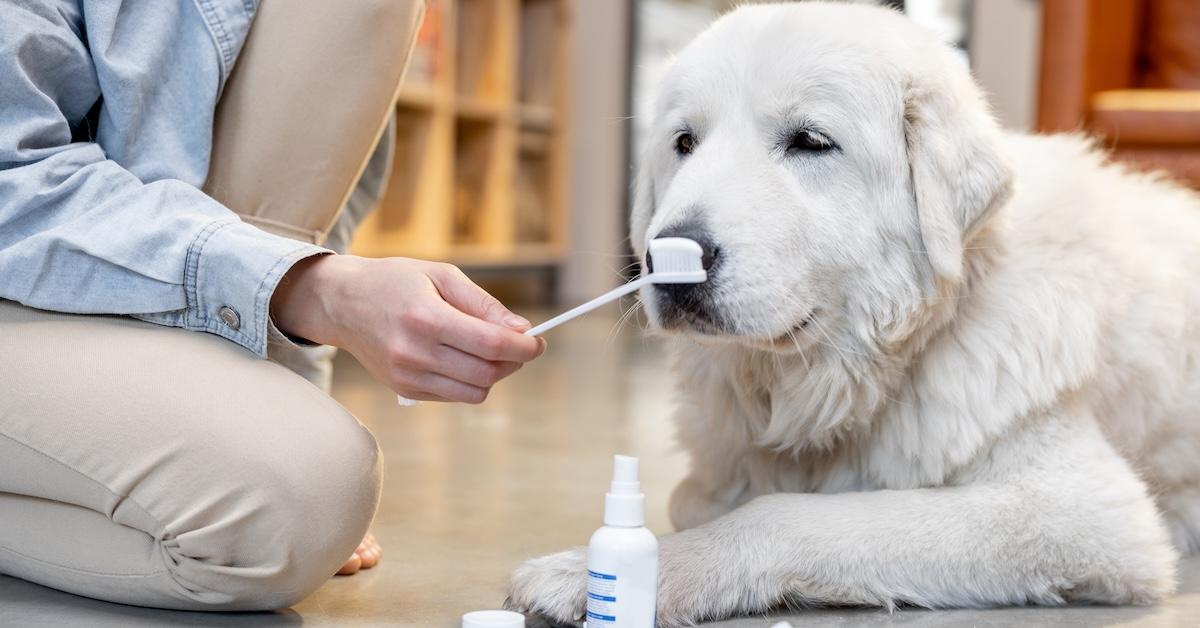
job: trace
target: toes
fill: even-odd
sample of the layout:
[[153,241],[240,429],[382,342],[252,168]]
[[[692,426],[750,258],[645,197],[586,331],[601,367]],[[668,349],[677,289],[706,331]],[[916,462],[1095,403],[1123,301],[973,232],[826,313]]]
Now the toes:
[[363,565],[363,559],[356,553],[350,557],[337,573],[337,575],[351,575],[359,571]]
[[356,549],[354,553],[338,571],[336,575],[351,575],[363,569],[369,569],[377,565],[382,557],[383,551],[373,535],[368,533]]
[[381,551],[377,548],[368,548],[358,555],[361,560],[361,569],[370,569],[378,564],[381,556]]
[[378,564],[382,556],[383,552],[382,548],[372,535],[368,535],[360,545],[356,551],[356,555],[361,559],[361,568],[366,569],[372,568]]

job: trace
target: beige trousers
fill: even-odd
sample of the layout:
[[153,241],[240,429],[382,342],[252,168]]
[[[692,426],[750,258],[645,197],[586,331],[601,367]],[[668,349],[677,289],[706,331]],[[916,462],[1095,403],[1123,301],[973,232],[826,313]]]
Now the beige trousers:
[[[280,363],[305,372],[321,361],[302,355],[279,355],[266,362],[218,336],[162,327],[125,318],[55,314],[0,300],[0,532],[0,572],[88,597],[137,605],[190,610],[264,610],[289,606],[316,590],[351,554],[373,519],[381,480],[380,455],[371,434],[322,390]],[[218,110],[212,171],[207,190],[256,225],[289,236],[340,247],[370,203],[386,170],[387,144],[368,159],[390,112],[422,7],[422,2],[293,0],[289,2],[265,1]],[[332,165],[298,182],[290,158],[300,154]],[[318,382],[328,375],[304,373]]]

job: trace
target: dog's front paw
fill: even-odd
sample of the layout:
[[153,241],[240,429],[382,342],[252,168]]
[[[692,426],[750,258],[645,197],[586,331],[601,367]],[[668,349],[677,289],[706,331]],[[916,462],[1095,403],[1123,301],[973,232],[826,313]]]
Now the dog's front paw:
[[714,613],[708,585],[714,574],[702,563],[703,556],[695,551],[700,548],[686,542],[685,533],[662,538],[660,544],[659,586],[657,593],[657,608],[656,625],[673,628],[694,625],[703,618],[719,619],[719,613]]
[[582,547],[529,560],[522,564],[514,573],[511,579],[506,607],[527,614],[535,614],[557,624],[578,625],[583,618],[586,608],[586,549]]
[[700,622],[726,619],[733,616],[766,611],[772,604],[773,587],[765,586],[761,580],[750,577],[747,568],[748,562],[726,550],[738,546],[729,530],[722,534],[713,534],[713,527],[701,527],[662,537],[660,541],[656,624],[661,627],[672,628],[695,625]]
[[[706,529],[696,529],[662,537],[660,541],[657,601],[657,625],[667,627],[692,626],[702,620],[722,619],[733,615],[765,611],[772,600],[764,595],[770,587],[747,588],[741,562],[729,559],[722,551],[721,537]],[[580,625],[586,611],[587,566],[586,549],[583,547],[527,561],[517,569],[511,580],[506,608],[542,618],[556,625]]]

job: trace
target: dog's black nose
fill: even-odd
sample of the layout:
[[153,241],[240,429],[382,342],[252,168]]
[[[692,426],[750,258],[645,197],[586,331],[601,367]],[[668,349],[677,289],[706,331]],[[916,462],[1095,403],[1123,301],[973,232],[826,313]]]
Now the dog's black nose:
[[[655,238],[677,237],[690,239],[698,243],[702,250],[702,265],[705,270],[711,272],[717,261],[720,250],[707,229],[702,223],[694,221],[688,221],[667,228],[657,234]],[[646,256],[646,264],[648,272],[653,272],[653,260],[648,250]]]
[[[670,327],[688,320],[692,325],[705,323],[716,325],[719,319],[710,300],[714,285],[719,281],[716,271],[720,264],[720,250],[706,225],[698,220],[679,223],[669,227],[656,234],[654,238],[675,237],[689,238],[701,246],[702,254],[701,264],[707,272],[707,280],[701,283],[659,284],[654,285],[659,307],[659,315],[664,326]],[[647,272],[653,272],[653,260],[647,251],[646,264]]]

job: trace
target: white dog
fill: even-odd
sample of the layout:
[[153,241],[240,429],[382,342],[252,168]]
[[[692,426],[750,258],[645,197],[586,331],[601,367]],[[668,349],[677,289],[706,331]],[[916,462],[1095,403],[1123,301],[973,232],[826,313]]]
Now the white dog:
[[[1158,177],[1129,173],[1074,136],[1036,137],[1001,133],[964,65],[945,46],[897,13],[874,7],[813,2],[743,7],[722,18],[681,53],[661,87],[632,223],[633,243],[665,235],[691,236],[704,246],[711,279],[697,286],[651,286],[641,296],[653,325],[674,345],[680,379],[679,430],[693,469],[671,497],[672,519],[681,532],[662,538],[658,622],[670,626],[799,604],[959,607],[1080,602],[1147,605],[1173,592],[1176,557],[1200,549],[1200,196]],[[510,604],[563,622],[580,618],[585,604],[584,551],[579,549],[529,561],[513,575]]]

